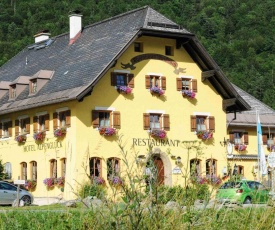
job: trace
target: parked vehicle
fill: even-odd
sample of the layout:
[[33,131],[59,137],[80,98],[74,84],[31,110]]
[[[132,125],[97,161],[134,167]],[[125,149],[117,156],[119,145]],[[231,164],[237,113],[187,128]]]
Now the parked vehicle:
[[[10,183],[2,181],[0,181],[0,205],[12,205],[13,203],[17,198],[17,186],[14,185]],[[19,190],[19,200],[22,201],[20,200],[24,201],[24,205],[29,205],[33,203],[33,198],[32,194],[25,190],[21,188]]]
[[216,196],[216,200],[217,200],[221,203],[234,203],[241,204],[262,203],[267,203],[269,198],[269,189],[268,189],[262,184],[256,181],[246,180],[242,180],[238,181],[229,181],[224,183],[218,190]]

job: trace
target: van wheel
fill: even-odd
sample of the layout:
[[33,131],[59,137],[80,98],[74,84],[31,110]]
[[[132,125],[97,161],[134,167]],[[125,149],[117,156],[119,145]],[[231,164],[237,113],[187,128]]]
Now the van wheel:
[[24,201],[24,205],[30,205],[31,203],[31,198],[28,196],[26,195],[22,197],[21,200]]
[[244,204],[251,204],[252,202],[251,203],[251,198],[250,197],[246,197],[244,201]]

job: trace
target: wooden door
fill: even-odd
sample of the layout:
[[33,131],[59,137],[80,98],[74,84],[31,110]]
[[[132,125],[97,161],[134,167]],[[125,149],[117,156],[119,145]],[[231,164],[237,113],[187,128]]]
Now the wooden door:
[[160,157],[154,157],[154,164],[157,170],[157,181],[158,185],[163,185],[164,183],[164,167],[163,162]]

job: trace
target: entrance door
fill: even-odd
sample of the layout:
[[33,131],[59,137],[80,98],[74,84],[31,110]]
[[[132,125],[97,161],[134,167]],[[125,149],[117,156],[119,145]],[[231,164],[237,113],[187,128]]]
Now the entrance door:
[[160,157],[155,156],[154,159],[154,164],[157,170],[157,182],[159,185],[163,185],[164,183],[164,167],[163,162]]

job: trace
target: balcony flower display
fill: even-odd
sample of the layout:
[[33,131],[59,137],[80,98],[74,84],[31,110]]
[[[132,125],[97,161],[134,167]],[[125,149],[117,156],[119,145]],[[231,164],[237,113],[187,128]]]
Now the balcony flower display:
[[197,184],[201,184],[199,185],[206,184],[208,183],[208,179],[206,177],[198,176],[193,176],[195,177],[191,177],[191,179],[192,183]]
[[275,149],[275,145],[273,144],[267,144],[267,149],[270,151],[274,151]]
[[47,188],[48,189],[53,188],[55,184],[55,178],[45,178],[43,181],[43,182]]
[[163,90],[160,88],[156,86],[152,86],[154,87],[150,88],[150,92],[153,94],[156,94],[160,96],[164,94],[164,90]]
[[207,178],[208,184],[209,184],[213,186],[218,186],[222,183],[222,179],[219,177],[215,175],[206,175],[206,180]]
[[37,184],[37,181],[35,180],[26,180],[25,185],[25,187],[26,189],[31,191],[35,189]]
[[26,134],[23,134],[19,135],[15,137],[15,141],[17,141],[19,143],[24,143],[25,142],[27,138]]
[[65,183],[65,177],[59,177],[57,178],[56,178],[54,182],[56,186],[57,185],[59,187],[64,187]]
[[105,178],[103,178],[99,176],[91,176],[91,182],[96,185],[105,185],[106,183],[104,179]]
[[240,151],[245,151],[247,147],[245,144],[238,144],[234,146],[235,150]]
[[151,130],[150,136],[151,135],[153,137],[157,138],[161,138],[162,139],[166,137],[166,131],[161,129],[155,129]]
[[34,133],[33,138],[35,139],[33,140],[39,141],[43,141],[46,135],[46,132],[45,131],[42,131]]
[[197,137],[203,140],[207,140],[213,138],[213,132],[209,131],[205,131],[207,130],[203,131],[197,131]]
[[123,184],[123,180],[118,176],[110,176],[108,179],[110,185],[115,187],[119,187]]
[[65,135],[67,131],[65,127],[61,127],[63,128],[59,128],[54,131],[54,136],[56,137],[60,137]]
[[128,86],[117,86],[117,88],[120,93],[129,94],[132,92],[132,88]]
[[190,90],[182,90],[182,94],[183,96],[188,97],[192,99],[195,98],[196,95],[195,92],[194,92]]
[[111,136],[115,134],[116,133],[116,129],[115,128],[107,127],[100,127],[99,130],[100,135],[109,136]]

